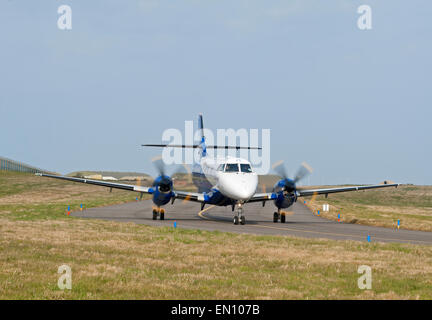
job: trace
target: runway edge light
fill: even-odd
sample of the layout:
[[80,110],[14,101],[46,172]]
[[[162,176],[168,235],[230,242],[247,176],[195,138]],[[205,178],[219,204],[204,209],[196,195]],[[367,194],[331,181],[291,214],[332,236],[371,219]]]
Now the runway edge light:
[[400,221],[398,218],[397,225],[398,231],[400,227]]
[[371,242],[371,237],[368,233],[367,237],[367,241],[370,242]]

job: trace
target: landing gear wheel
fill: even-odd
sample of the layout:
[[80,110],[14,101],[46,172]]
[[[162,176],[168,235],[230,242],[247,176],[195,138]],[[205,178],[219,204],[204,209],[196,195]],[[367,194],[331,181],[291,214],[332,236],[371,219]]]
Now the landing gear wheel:
[[283,223],[285,223],[286,219],[285,214],[282,214],[280,218],[280,222]]
[[243,225],[245,224],[245,216],[241,216],[240,219],[240,224]]
[[157,212],[154,208],[153,212],[153,216],[152,219],[155,220],[157,219]]
[[239,223],[239,217],[238,216],[234,216],[233,223],[234,221],[234,225],[238,225]]
[[161,211],[160,214],[160,220],[164,220],[164,211]]
[[277,223],[279,219],[279,214],[276,212],[274,212],[273,221],[275,223]]

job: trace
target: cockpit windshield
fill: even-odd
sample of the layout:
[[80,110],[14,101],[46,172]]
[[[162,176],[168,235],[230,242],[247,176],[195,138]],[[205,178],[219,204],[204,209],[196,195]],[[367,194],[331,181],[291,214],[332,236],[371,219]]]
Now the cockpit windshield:
[[216,169],[219,171],[224,171],[224,168],[225,164],[220,164],[218,168]]
[[238,164],[236,163],[227,163],[225,167],[225,172],[237,172],[239,171]]
[[251,166],[248,164],[240,164],[241,170],[241,172],[250,173],[252,172]]

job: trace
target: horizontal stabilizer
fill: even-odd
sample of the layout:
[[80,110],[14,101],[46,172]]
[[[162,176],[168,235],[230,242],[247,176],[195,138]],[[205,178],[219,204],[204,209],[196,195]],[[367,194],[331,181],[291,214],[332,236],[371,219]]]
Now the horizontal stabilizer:
[[[201,145],[185,145],[167,144],[144,144],[141,146],[152,147],[164,147],[183,148],[197,148]],[[206,146],[207,149],[235,149],[239,150],[240,149],[259,150],[263,149],[260,147],[254,147],[234,146]]]

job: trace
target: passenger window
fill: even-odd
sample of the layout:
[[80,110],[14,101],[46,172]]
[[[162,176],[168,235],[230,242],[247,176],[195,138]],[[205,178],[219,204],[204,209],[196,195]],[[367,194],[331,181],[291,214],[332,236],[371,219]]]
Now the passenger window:
[[226,164],[225,171],[226,172],[237,172],[239,171],[238,164]]
[[241,168],[241,172],[250,173],[252,172],[251,166],[248,164],[240,164]]

